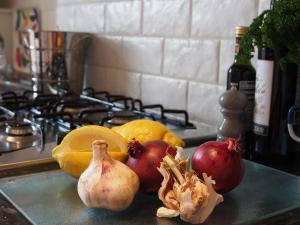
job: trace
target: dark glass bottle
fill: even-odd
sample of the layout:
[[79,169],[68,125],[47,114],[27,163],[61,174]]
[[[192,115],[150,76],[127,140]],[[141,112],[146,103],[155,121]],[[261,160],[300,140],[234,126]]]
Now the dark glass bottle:
[[[289,108],[297,102],[297,80],[299,80],[298,65],[290,63],[282,65],[279,65],[272,49],[266,47],[258,49],[257,75],[256,82],[255,104],[253,121],[254,121],[255,144],[254,154],[254,160],[269,165],[289,171],[291,171],[293,160],[293,156],[296,145],[296,143],[290,138],[287,127],[287,116]],[[271,0],[270,10],[276,5],[276,0]]]
[[255,88],[256,72],[249,59],[239,57],[243,50],[241,49],[239,44],[241,39],[244,35],[247,32],[248,28],[243,26],[239,26],[235,28],[235,35],[236,39],[235,46],[235,54],[234,63],[230,67],[227,74],[227,89],[229,91],[231,83],[238,83],[238,90],[242,92],[247,96],[248,102],[245,111],[246,130],[245,134],[245,138],[246,148],[243,157],[246,158],[250,158],[250,153],[253,152],[254,135],[252,130],[253,122],[252,123],[253,114],[254,100]]
[[274,56],[272,49],[266,47],[258,49],[257,74],[255,100],[254,115],[253,119],[254,123],[255,142],[254,159],[257,161],[272,165],[280,166],[280,165],[284,166],[291,155],[291,153],[295,147],[295,142],[290,138],[287,127],[287,116],[289,108],[295,104],[296,97],[297,75],[297,71],[298,69],[296,64],[284,64],[284,71],[277,62]]

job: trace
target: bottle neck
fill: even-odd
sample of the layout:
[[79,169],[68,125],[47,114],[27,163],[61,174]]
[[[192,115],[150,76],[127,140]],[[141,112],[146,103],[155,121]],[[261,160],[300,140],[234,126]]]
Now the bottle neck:
[[236,36],[235,45],[235,53],[234,62],[235,64],[244,65],[249,65],[251,64],[250,59],[249,59],[245,57],[241,57],[243,49],[242,51],[242,48],[240,46],[240,42],[242,37],[240,36]]
[[236,54],[234,58],[234,63],[240,65],[251,65],[251,63],[250,59],[246,59],[245,57],[241,57],[241,56],[240,54]]

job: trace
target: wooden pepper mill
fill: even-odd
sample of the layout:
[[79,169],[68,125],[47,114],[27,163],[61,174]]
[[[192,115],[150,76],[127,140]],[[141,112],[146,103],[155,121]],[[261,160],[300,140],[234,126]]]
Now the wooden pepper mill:
[[220,110],[223,115],[223,121],[218,129],[217,136],[217,141],[223,141],[229,137],[239,139],[240,147],[240,151],[242,155],[245,151],[245,130],[246,126],[245,119],[245,108],[247,104],[247,98],[245,94],[237,90],[238,83],[231,83],[231,89],[225,92],[221,95],[219,99],[219,103],[221,106],[221,110]]

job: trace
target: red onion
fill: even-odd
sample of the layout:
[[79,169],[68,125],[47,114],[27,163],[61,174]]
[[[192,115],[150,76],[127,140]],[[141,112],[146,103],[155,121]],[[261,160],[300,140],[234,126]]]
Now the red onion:
[[238,185],[241,181],[243,177],[244,173],[244,166],[239,151],[239,146],[236,140],[229,138],[223,142],[213,141],[207,142],[199,146],[195,151],[192,156],[192,168],[200,177],[205,172],[214,179],[216,183],[214,187],[217,193],[225,193],[230,191]]
[[128,144],[128,148],[129,156],[126,164],[137,174],[140,180],[140,191],[146,193],[153,193],[157,192],[161,185],[163,178],[157,169],[160,165],[160,163],[163,159],[166,154],[167,153],[173,156],[175,156],[176,151],[169,145],[165,142],[160,140],[152,141],[147,142],[142,145],[138,141],[134,140]]

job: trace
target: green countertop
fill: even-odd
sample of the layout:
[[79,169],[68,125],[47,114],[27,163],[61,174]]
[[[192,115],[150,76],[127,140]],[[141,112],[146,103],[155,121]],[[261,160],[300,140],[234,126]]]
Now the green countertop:
[[[135,199],[131,207],[124,211],[119,213],[101,209],[90,209],[84,206],[77,194],[76,188],[77,182],[75,179],[67,175],[62,171],[58,170],[1,179],[0,180],[0,188],[6,196],[33,224],[44,225],[99,225],[103,224],[110,225],[138,225],[143,224],[170,225],[187,224],[178,219],[162,219],[156,217],[156,209],[162,205],[156,196],[138,194]],[[242,182],[236,189],[229,193],[224,195],[225,201],[219,205],[205,223],[206,225],[250,224],[276,215],[300,207],[300,178],[283,172],[248,161],[244,161],[246,169],[245,176]]]

